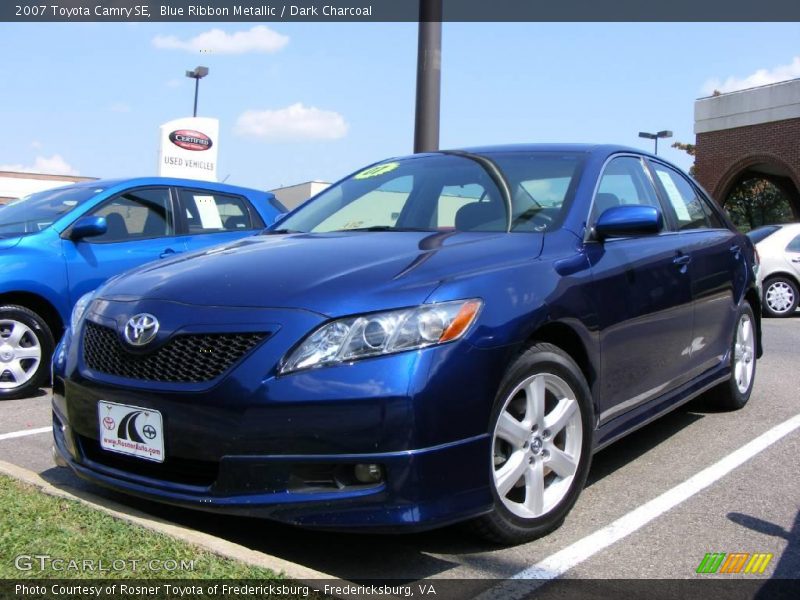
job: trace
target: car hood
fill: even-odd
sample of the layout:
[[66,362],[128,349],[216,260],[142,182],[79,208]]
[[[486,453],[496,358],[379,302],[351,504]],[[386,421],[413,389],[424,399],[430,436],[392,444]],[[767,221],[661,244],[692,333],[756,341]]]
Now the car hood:
[[12,248],[19,244],[21,240],[21,237],[16,237],[4,238],[0,237],[0,251]]
[[100,295],[110,300],[130,301],[148,298],[198,305],[306,309],[329,317],[420,304],[444,281],[535,259],[541,252],[543,236],[537,233],[383,232],[336,232],[324,234],[272,234],[249,237],[234,243],[162,262],[149,264],[115,280],[101,290]]

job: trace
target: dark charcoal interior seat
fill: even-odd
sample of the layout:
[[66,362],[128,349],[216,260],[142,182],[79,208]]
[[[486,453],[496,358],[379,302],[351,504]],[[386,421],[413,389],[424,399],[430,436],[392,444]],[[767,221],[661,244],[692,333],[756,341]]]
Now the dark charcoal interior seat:
[[111,213],[106,216],[107,230],[103,237],[111,240],[124,239],[130,236],[124,219],[119,213]]
[[240,230],[248,228],[248,222],[246,216],[231,216],[224,220],[224,228],[227,230]]
[[506,211],[504,206],[498,202],[474,202],[461,207],[457,212],[455,218],[455,228],[460,231],[482,230],[491,231],[496,231],[505,228]]
[[621,203],[619,199],[615,194],[609,193],[598,193],[595,198],[595,214],[599,216],[601,214],[610,207],[620,206]]

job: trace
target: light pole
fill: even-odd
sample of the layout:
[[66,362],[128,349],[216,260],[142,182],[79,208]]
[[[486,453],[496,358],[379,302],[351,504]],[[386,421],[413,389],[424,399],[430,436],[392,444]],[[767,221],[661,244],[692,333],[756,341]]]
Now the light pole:
[[670,138],[673,136],[673,132],[669,130],[664,130],[657,133],[639,132],[639,137],[654,140],[655,148],[654,154],[657,155],[658,153],[658,138]]
[[199,87],[199,80],[205,77],[210,73],[208,67],[198,66],[194,70],[186,71],[186,76],[195,79],[194,107],[193,116],[196,117],[197,115],[197,110]]
[[442,7],[442,0],[420,0],[418,44],[417,77],[414,146],[414,153],[435,151],[439,149],[440,103],[441,69]]

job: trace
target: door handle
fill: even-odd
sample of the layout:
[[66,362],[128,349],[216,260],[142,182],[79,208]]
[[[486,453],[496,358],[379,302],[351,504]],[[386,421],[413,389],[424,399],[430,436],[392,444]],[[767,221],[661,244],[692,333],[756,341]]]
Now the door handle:
[[160,258],[165,258],[173,256],[180,253],[180,252],[177,251],[171,248],[167,248],[160,254]]
[[800,263],[800,257],[796,258],[794,258],[790,260],[794,263]]
[[738,258],[741,252],[741,248],[738,244],[734,244],[729,249],[731,253],[732,253]]
[[679,267],[680,274],[686,274],[688,271],[688,264],[691,262],[692,258],[690,254],[686,254],[680,251],[673,259],[673,264]]

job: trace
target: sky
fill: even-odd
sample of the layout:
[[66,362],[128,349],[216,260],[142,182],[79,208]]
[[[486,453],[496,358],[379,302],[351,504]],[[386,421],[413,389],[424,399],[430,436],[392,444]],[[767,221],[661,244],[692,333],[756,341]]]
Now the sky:
[[[201,83],[198,115],[220,118],[219,177],[231,183],[266,189],[312,180],[335,181],[368,163],[413,152],[417,33],[416,23],[138,23],[0,24],[0,60],[4,93],[0,97],[0,170],[25,170],[102,177],[156,175],[159,124],[192,114],[194,83],[183,72],[202,64],[211,70]],[[638,131],[673,130],[676,141],[693,142],[693,102],[717,89],[726,91],[800,77],[800,23],[609,24],[601,23],[447,23],[443,24],[441,148],[454,148],[498,143],[569,142],[619,143],[652,150],[652,141],[638,138]],[[691,158],[661,141],[660,154],[684,168],[691,166]]]

